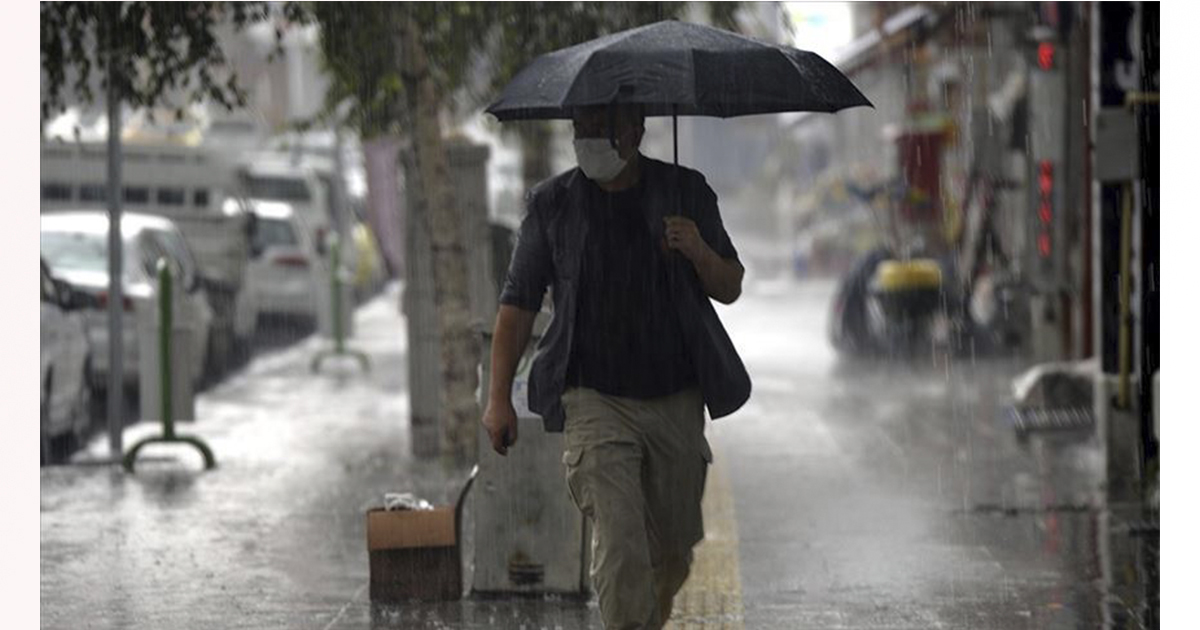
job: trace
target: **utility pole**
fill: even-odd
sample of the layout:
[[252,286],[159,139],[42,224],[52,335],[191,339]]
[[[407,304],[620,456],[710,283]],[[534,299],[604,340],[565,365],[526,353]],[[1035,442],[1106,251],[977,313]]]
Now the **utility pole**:
[[121,129],[120,94],[117,87],[118,75],[116,68],[116,38],[120,4],[110,6],[110,18],[108,23],[107,78],[106,91],[108,126],[108,206],[109,218],[108,251],[109,283],[107,308],[108,312],[109,369],[107,407],[110,453],[114,462],[120,462],[123,455],[122,439],[124,378],[123,353],[124,346],[123,325],[123,246],[121,234]]

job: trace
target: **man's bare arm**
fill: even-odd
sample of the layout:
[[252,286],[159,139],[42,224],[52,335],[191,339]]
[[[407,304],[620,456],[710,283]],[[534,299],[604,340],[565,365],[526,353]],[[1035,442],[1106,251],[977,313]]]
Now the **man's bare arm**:
[[488,401],[482,422],[488,431],[494,449],[502,455],[506,455],[508,447],[514,444],[517,438],[517,422],[511,399],[513,382],[517,367],[531,336],[533,326],[537,313],[509,305],[500,305],[495,324],[491,352],[491,365]]
[[702,238],[696,225],[692,220],[678,216],[665,217],[665,235],[668,247],[679,251],[691,261],[707,295],[724,304],[730,304],[737,300],[741,293],[741,285],[744,274],[744,267],[735,259],[723,259]]
[[739,298],[742,290],[742,280],[744,276],[744,267],[735,259],[723,259],[713,250],[706,246],[700,254],[692,260],[693,265],[696,270],[706,294],[724,304],[731,304]]

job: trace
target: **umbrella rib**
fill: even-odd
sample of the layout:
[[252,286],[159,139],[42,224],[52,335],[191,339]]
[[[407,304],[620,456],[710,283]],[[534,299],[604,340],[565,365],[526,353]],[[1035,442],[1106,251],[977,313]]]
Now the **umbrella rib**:
[[[796,70],[798,75],[803,76],[803,71],[792,56],[787,54],[785,50],[777,46],[776,47],[777,52]],[[818,95],[827,112],[837,111],[837,108],[831,104],[823,91]],[[812,93],[816,94],[815,89]]]
[[558,102],[558,109],[563,112],[573,117],[573,113],[565,111],[567,108],[565,104],[565,100],[570,98],[574,92],[576,86],[584,74],[584,70],[591,61],[595,52],[594,50],[587,54],[586,59],[581,63],[579,68],[576,72],[570,84],[564,92]]
[[696,111],[700,111],[698,76],[695,71],[696,65],[696,48],[691,48],[688,52],[688,60],[691,65],[690,71],[692,83],[691,87],[692,95],[691,93],[692,106]]
[[591,42],[584,42],[576,46],[582,47],[589,44],[593,44],[593,49],[588,52],[585,60],[581,63],[579,68],[567,89],[564,92],[558,103],[558,109],[563,112],[566,108],[564,100],[570,98],[578,82],[583,75],[583,71],[592,60],[596,52],[604,48],[625,40],[646,27],[639,27],[639,28],[610,34],[602,37],[601,40],[611,37],[611,40],[605,41],[601,47],[598,39]]

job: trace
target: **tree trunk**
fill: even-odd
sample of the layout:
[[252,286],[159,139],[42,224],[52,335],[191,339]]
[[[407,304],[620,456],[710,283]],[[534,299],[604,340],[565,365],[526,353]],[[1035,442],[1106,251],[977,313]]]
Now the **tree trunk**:
[[441,349],[441,390],[442,413],[441,450],[444,461],[455,465],[473,462],[477,455],[476,424],[479,414],[476,400],[478,352],[470,328],[467,257],[463,239],[462,221],[450,187],[446,151],[442,136],[438,108],[439,103],[433,80],[429,73],[427,55],[414,17],[409,14],[402,16],[401,68],[407,95],[415,124],[415,152],[419,176],[422,181],[422,203],[427,209],[432,246],[434,295]]

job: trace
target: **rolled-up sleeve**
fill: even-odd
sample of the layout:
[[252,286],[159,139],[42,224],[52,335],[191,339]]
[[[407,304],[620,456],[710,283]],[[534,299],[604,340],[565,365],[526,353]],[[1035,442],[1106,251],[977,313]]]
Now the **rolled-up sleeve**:
[[719,210],[717,197],[715,193],[701,174],[697,173],[693,185],[689,187],[693,196],[693,202],[697,212],[697,226],[705,242],[723,259],[739,260],[739,255],[723,225]]
[[535,312],[540,310],[545,291],[553,276],[552,257],[540,216],[532,199],[532,195],[526,200],[527,213],[521,224],[513,254],[499,299],[500,303]]

